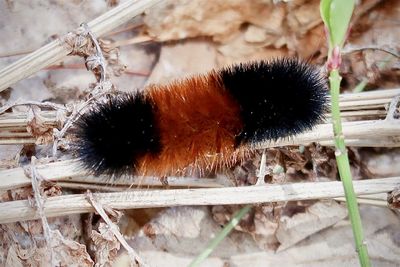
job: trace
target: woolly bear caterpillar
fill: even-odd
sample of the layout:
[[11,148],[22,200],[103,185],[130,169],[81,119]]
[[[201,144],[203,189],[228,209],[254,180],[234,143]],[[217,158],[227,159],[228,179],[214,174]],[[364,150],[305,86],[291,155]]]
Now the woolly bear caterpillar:
[[151,175],[166,176],[184,172],[187,167],[195,165],[200,168],[217,169],[223,166],[229,166],[239,159],[244,158],[247,151],[251,151],[251,145],[259,142],[292,136],[310,129],[323,119],[323,115],[327,108],[326,81],[316,67],[295,59],[282,58],[270,61],[262,61],[236,65],[178,81],[165,85],[151,85],[142,92],[134,93],[120,93],[109,98],[104,102],[94,104],[77,122],[77,153],[84,167],[96,175],[103,174],[118,176],[125,174]]

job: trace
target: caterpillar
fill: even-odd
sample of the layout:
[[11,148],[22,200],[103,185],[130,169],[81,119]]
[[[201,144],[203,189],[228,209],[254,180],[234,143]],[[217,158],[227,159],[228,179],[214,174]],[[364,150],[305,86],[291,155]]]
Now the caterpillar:
[[119,93],[109,96],[106,100],[94,104],[76,121],[76,151],[84,168],[96,175],[104,174],[113,176],[128,175],[148,175],[165,176],[183,173],[194,167],[202,169],[216,170],[229,166],[249,155],[257,142],[289,137],[308,130],[324,119],[324,114],[327,110],[327,99],[326,80],[316,67],[297,59],[289,58],[238,64],[162,85],[149,85],[143,91],[132,93]]

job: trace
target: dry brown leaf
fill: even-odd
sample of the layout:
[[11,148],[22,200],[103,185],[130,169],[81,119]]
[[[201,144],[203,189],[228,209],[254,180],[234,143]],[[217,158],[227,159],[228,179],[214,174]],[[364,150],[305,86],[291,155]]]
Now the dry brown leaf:
[[61,266],[85,266],[90,267],[94,265],[94,263],[87,251],[86,246],[75,241],[69,240],[64,238],[58,230],[53,230],[51,238],[52,247],[51,249],[55,252],[55,256],[57,260]]
[[93,250],[95,255],[95,261],[97,265],[102,266],[111,266],[115,259],[120,248],[120,244],[119,242],[106,223],[101,222],[98,227],[98,231],[92,230],[91,237],[94,246]]
[[144,22],[150,35],[159,41],[176,40],[200,36],[210,36],[217,41],[222,41],[230,38],[240,27],[244,23],[255,17],[265,17],[263,16],[255,16],[255,12],[262,14],[263,8],[269,6],[261,0],[253,1],[237,0],[212,2],[204,0],[199,0],[193,1],[182,0],[178,1],[166,1],[147,11]]
[[[50,258],[50,250],[53,255],[53,263],[63,266],[93,266],[93,262],[87,253],[84,245],[78,243],[73,239],[79,239],[81,223],[80,222],[80,216],[68,216],[70,217],[48,219],[51,228],[56,230],[51,230],[50,245],[52,247],[49,248],[43,238],[43,227],[41,222],[37,220],[2,225],[0,228],[0,241],[3,245],[1,252],[3,255],[7,255],[7,260],[16,264],[21,264],[24,266],[52,266]],[[15,266],[13,265],[5,265],[8,266]]]
[[304,213],[298,213],[291,217],[284,216],[280,218],[278,227],[276,231],[276,237],[280,244],[278,251],[284,250],[294,245],[300,241],[324,229],[333,225],[339,221],[343,220],[347,215],[347,209],[342,205],[338,204],[334,201],[320,201],[307,208]]
[[392,191],[393,192],[388,193],[388,195],[387,199],[390,207],[394,209],[400,209],[400,187],[396,188]]
[[[399,60],[395,57],[385,52],[379,51],[381,49],[390,51],[399,54],[400,48],[400,27],[398,27],[398,19],[400,16],[400,1],[382,1],[370,0],[365,2],[365,7],[375,6],[378,1],[383,3],[370,10],[363,16],[357,20],[357,24],[353,25],[351,34],[348,42],[344,49],[345,53],[344,58],[343,75],[350,89],[353,89],[364,77],[369,78],[370,87],[391,88],[399,85],[399,70],[395,65]],[[385,64],[380,69],[376,66],[380,64]],[[386,70],[385,76],[380,74]]]
[[29,133],[34,137],[36,138],[36,144],[44,144],[53,142],[53,127],[45,124],[45,121],[38,111],[38,109],[34,107],[33,107],[29,109],[27,118],[28,122],[26,128],[28,132]]

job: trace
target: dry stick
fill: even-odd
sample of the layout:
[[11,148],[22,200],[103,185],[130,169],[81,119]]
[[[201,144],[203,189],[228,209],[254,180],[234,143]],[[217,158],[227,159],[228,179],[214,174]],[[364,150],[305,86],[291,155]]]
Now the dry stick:
[[108,37],[122,33],[127,31],[131,31],[135,29],[139,28],[143,26],[143,22],[137,22],[135,23],[134,23],[121,29],[118,29],[113,31],[106,34],[106,37]]
[[[362,118],[368,117],[375,118],[383,118],[386,114],[384,107],[389,104],[393,97],[400,94],[400,89],[391,89],[389,90],[381,90],[356,94],[344,94],[340,96],[342,102],[341,107],[343,117],[347,117],[355,119],[359,116]],[[3,134],[0,134],[0,144],[12,144],[35,143],[36,140],[21,127],[25,126],[26,127],[29,121],[26,113],[20,113],[7,113],[0,116],[0,132],[26,132],[26,135],[17,137],[9,133],[6,138]],[[103,95],[99,94],[94,96],[84,103],[82,108],[79,110],[74,110],[72,115],[67,120],[65,124],[59,117],[59,113],[64,107],[50,103],[23,102],[18,104],[29,104],[50,107],[58,110],[57,112],[45,111],[41,111],[40,114],[45,119],[44,124],[55,125],[63,124],[65,126],[58,135],[63,136],[68,129],[79,114],[80,110],[86,107],[90,102],[95,100]],[[396,146],[397,141],[390,138],[386,140],[382,139],[377,143],[373,140],[367,140],[363,141],[357,140],[354,145],[361,146],[377,146],[377,144],[381,144],[383,146]],[[330,141],[329,139],[327,145],[332,145]],[[10,128],[11,127],[19,127],[18,129]],[[330,118],[329,113],[325,117]],[[7,109],[12,106],[8,105]],[[350,141],[349,145],[353,145]]]
[[[83,64],[56,64],[58,65],[53,65],[46,68],[44,69],[47,70],[58,70],[77,69],[86,69],[85,65]],[[126,74],[140,76],[148,77],[150,74],[149,72],[130,70],[132,69],[125,69],[122,74]]]
[[[395,139],[399,137],[400,129],[400,123],[394,123],[383,120],[376,120],[374,121],[366,121],[344,122],[343,125],[343,130],[344,134],[349,140],[353,139],[356,140],[355,144],[348,141],[349,145],[361,144],[360,143],[360,139],[370,139],[374,140],[385,137],[393,139],[392,146],[398,146],[398,140]],[[269,147],[273,147],[291,145],[306,145],[314,142],[328,144],[332,145],[333,143],[332,139],[333,135],[331,128],[333,124],[329,124],[317,125],[312,131],[301,134],[294,137],[276,141],[272,141],[262,142],[256,145],[255,148],[261,149]],[[369,143],[369,146],[377,146],[373,143]],[[365,142],[361,145],[365,146]],[[378,143],[379,147],[382,144]]]
[[397,96],[393,98],[389,106],[389,107],[385,121],[394,122],[397,120],[398,123],[400,121],[398,120],[400,116],[399,112],[400,96],[400,95],[397,95]]
[[399,58],[400,58],[400,55],[395,47],[391,47],[388,45],[384,46],[380,45],[367,45],[363,46],[351,45],[347,45],[343,48],[342,53],[343,54],[347,54],[351,53],[356,52],[367,50],[375,50],[384,52],[394,57]]
[[[400,89],[387,89],[385,90],[380,90],[360,93],[350,94],[344,94],[340,95],[340,109],[344,114],[348,113],[348,116],[359,115],[381,115],[386,112],[382,109],[387,105],[388,105],[393,98],[400,94]],[[0,116],[0,129],[9,125],[4,125],[3,120],[10,120],[14,119],[19,120],[24,117],[26,117],[26,113],[14,112],[16,113],[7,113]],[[46,103],[30,102],[24,102],[23,104],[42,105],[56,109],[61,108],[61,109],[66,107],[47,102]],[[42,111],[46,115],[39,114],[47,117],[52,117],[55,122],[56,116],[55,112],[47,111]],[[370,103],[372,102],[368,100],[373,100],[376,102]],[[14,104],[10,104],[7,109],[13,105]],[[329,113],[325,116],[330,117]],[[19,124],[22,126],[27,124]]]
[[[37,170],[44,179],[55,181],[78,181],[86,183],[99,184],[151,186],[164,186],[158,177],[145,177],[141,176],[133,177],[122,177],[117,180],[110,180],[110,178],[106,176],[102,176],[98,177],[88,176],[86,171],[82,169],[77,160],[66,160],[57,162],[39,165],[36,165]],[[30,179],[25,174],[23,168],[18,167],[13,169],[1,170],[0,173],[0,191],[8,190],[30,185]],[[176,187],[220,187],[227,186],[226,184],[218,183],[215,179],[175,177],[168,177],[168,182],[169,186]]]
[[138,44],[146,42],[147,42],[155,40],[149,36],[139,36],[128,39],[117,41],[114,42],[109,44],[107,47],[110,50],[118,47],[130,45],[134,44]]
[[[365,139],[371,139],[369,146],[379,146],[386,145],[380,140],[383,138],[388,138],[384,141],[393,146],[400,146],[400,123],[396,123],[386,120],[378,121],[350,122],[343,123],[343,130],[346,138],[349,138],[347,142],[348,144],[365,146]],[[314,131],[299,135],[291,139],[286,139],[275,142],[266,142],[258,144],[254,148],[264,149],[264,148],[288,145],[306,145],[312,142],[317,142],[325,145],[332,144],[332,133],[330,124],[317,126]],[[87,177],[87,173],[79,164],[78,160],[67,160],[37,166],[38,171],[45,179],[54,180],[65,180],[74,177]],[[0,170],[0,190],[6,190],[25,186],[30,184],[30,180],[25,176],[22,167],[12,169]],[[100,178],[96,178],[88,181],[94,182],[103,180],[110,181],[109,177],[101,176]],[[132,181],[132,183],[137,183],[137,179]],[[140,180],[144,177],[136,177]],[[144,178],[143,182],[148,182]],[[159,180],[157,185],[160,185]]]
[[[361,204],[372,205],[382,207],[388,207],[388,202],[385,200],[374,200],[359,198],[357,198],[357,203]],[[341,202],[346,202],[346,198],[344,197],[338,197],[333,199]]]
[[55,265],[54,259],[54,255],[52,247],[51,230],[46,217],[44,210],[44,200],[40,193],[40,180],[42,181],[43,180],[37,172],[35,164],[36,160],[36,159],[33,155],[32,157],[30,167],[30,174],[32,187],[34,194],[34,196],[36,207],[35,207],[37,211],[42,223],[43,231],[46,242],[49,249],[50,257],[52,265]]
[[[349,116],[378,115],[382,115],[387,113],[382,109],[385,105],[389,104],[391,100],[395,97],[400,94],[400,89],[387,89],[385,90],[378,90],[374,91],[350,94],[344,94],[340,95],[340,108],[344,115]],[[13,120],[11,119],[19,120],[22,118],[26,117],[26,113],[13,112],[15,113],[7,113],[0,116],[0,129],[9,125],[4,125],[4,117],[7,120]],[[49,102],[42,103],[29,101],[31,102],[22,102],[21,104],[37,105],[39,106],[50,107],[56,109],[67,109],[61,105],[54,104]],[[55,122],[56,116],[55,112],[47,111],[43,111],[40,115],[48,117],[52,117]],[[379,109],[377,111],[375,106],[376,102],[372,106],[371,102],[365,102],[369,100],[379,100]],[[15,103],[7,105],[1,108],[1,110],[5,109],[9,109]],[[26,122],[25,124],[19,124],[22,126],[26,126]],[[330,117],[330,113],[325,116]],[[45,115],[41,114],[45,112]]]
[[56,130],[54,132],[55,139],[53,143],[52,156],[56,157],[58,145],[60,141],[64,136],[67,131],[77,119],[82,111],[93,101],[101,97],[111,89],[112,85],[109,81],[106,81],[106,62],[99,44],[96,38],[89,28],[87,24],[83,23],[82,26],[84,29],[83,35],[88,35],[95,47],[95,55],[88,56],[86,59],[86,65],[89,70],[93,71],[100,66],[100,80],[97,84],[93,91],[95,92],[83,105],[80,109],[74,110],[70,116],[67,120],[64,126],[60,131]]
[[[89,36],[95,47],[95,51],[96,55],[90,56],[86,59],[86,66],[90,66],[90,70],[92,71],[99,66],[101,69],[100,73],[101,75],[100,80],[100,84],[104,83],[106,79],[106,62],[99,44],[96,37],[95,36],[90,29],[86,23],[81,24],[85,30],[85,33]],[[89,62],[93,61],[93,63]]]
[[0,114],[4,113],[5,112],[9,109],[16,106],[26,105],[31,106],[36,106],[40,107],[51,108],[55,110],[67,110],[67,108],[63,105],[58,104],[50,102],[44,102],[30,101],[26,101],[18,100],[12,103],[8,104],[7,104],[0,108]]
[[85,195],[87,199],[96,211],[102,218],[109,227],[109,228],[121,244],[127,251],[133,265],[136,261],[138,262],[143,266],[148,266],[145,262],[133,249],[126,241],[125,239],[120,232],[118,228],[110,219],[104,210],[102,206],[103,205],[98,202],[90,191],[87,191]]
[[[26,127],[27,127],[29,122],[29,118],[27,112],[15,112],[13,113],[9,113],[2,116],[0,116],[0,131],[22,131],[22,130],[26,131]],[[51,125],[55,127],[58,123],[60,123],[57,119],[57,113],[53,112],[41,111],[42,112],[38,112],[38,113],[44,121],[45,125]]]
[[[199,189],[148,190],[107,193],[95,193],[94,196],[102,204],[114,209],[130,209],[164,207],[181,206],[192,205],[196,206],[203,205],[219,205],[248,204],[272,202],[331,198],[345,196],[341,182],[315,182],[274,185],[238,187]],[[49,197],[44,204],[44,212],[46,216],[51,217],[90,212],[94,211],[92,205],[88,202],[83,194],[76,194],[74,195],[66,195],[53,197]],[[40,218],[37,210],[31,207],[28,200],[20,200],[0,203],[0,224],[20,221],[36,219]],[[400,177],[390,177],[392,178],[375,179],[354,181],[354,188],[357,195],[384,193],[391,191],[395,188],[400,185]]]
[[[346,138],[348,138],[348,144],[352,146],[399,146],[399,131],[398,124],[394,124],[388,121],[353,121],[344,123]],[[389,104],[393,97],[400,94],[400,90],[386,90],[383,95],[376,92],[356,94],[356,96],[347,95],[343,95],[344,105],[341,109],[349,108],[353,109],[354,105],[365,108],[367,110],[355,111],[344,111],[349,113],[349,116],[354,115],[379,114],[379,117],[383,117],[387,113],[382,109]],[[25,142],[32,143],[36,140],[29,135],[26,130],[22,131],[26,133],[18,137],[7,134],[4,136],[3,132],[21,132],[23,126],[27,126],[28,122],[27,115],[19,113],[13,114],[5,114],[0,117],[0,144],[24,143]],[[262,148],[266,147],[287,145],[306,144],[312,142],[322,142],[327,145],[333,145],[330,124],[316,126],[311,132],[301,134],[293,138],[280,140],[277,142],[266,142],[262,143]],[[59,123],[61,119],[57,118],[57,113],[52,113],[48,111],[44,111],[40,113],[45,119],[45,123],[50,125]],[[371,106],[362,103],[372,97],[376,97],[375,103],[378,99],[381,103],[378,110],[370,110]],[[79,115],[79,111],[75,111],[69,118],[66,123],[60,134],[61,136],[65,134],[66,130]],[[102,94],[91,97],[84,105],[84,107],[91,101],[100,96]],[[377,137],[384,138],[376,142]],[[359,97],[364,97],[364,100]]]
[[267,151],[265,148],[262,153],[262,157],[261,158],[259,172],[257,176],[257,180],[256,185],[264,185],[266,184],[264,179],[266,172],[266,162],[267,158],[266,153],[267,155]]
[[[7,88],[18,81],[28,77],[40,70],[61,61],[62,59],[73,51],[73,47],[66,42],[70,38],[71,34],[68,34],[48,44],[8,66],[0,71],[0,92]],[[128,0],[123,2],[119,5],[88,23],[88,26],[96,36],[101,36],[113,29],[126,22],[132,18],[140,14],[148,8],[161,1],[162,0]]]

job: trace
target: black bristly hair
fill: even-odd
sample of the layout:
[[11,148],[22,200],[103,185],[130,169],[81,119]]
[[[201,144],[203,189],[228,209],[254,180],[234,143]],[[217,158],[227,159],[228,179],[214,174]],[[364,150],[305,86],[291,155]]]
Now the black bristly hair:
[[236,138],[237,144],[248,143],[253,144],[259,142],[292,136],[310,129],[317,123],[322,121],[324,113],[327,109],[327,98],[326,81],[316,67],[293,58],[286,58],[269,61],[262,61],[236,65],[224,69],[220,71],[222,83],[238,103],[240,107],[242,120],[244,125],[242,130]]
[[154,105],[140,93],[121,93],[118,95],[110,96],[105,102],[97,103],[92,106],[89,111],[83,114],[77,121],[77,131],[76,136],[78,137],[77,152],[85,168],[89,170],[96,175],[103,174],[114,176],[118,176],[125,174],[133,173],[137,166],[137,159],[147,153],[156,154],[161,148],[159,135],[154,118]]

